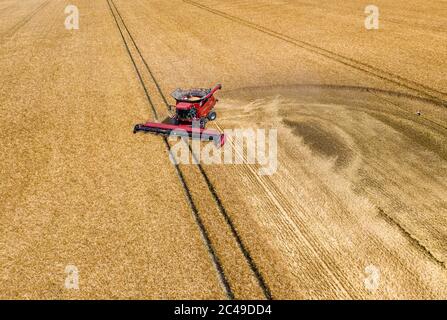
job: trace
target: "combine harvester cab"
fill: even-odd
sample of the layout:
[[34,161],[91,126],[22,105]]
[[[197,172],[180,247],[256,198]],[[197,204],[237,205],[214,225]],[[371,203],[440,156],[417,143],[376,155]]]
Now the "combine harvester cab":
[[200,88],[184,90],[180,89],[176,89],[171,95],[176,100],[175,113],[170,119],[171,124],[154,122],[150,122],[135,125],[134,130],[134,134],[140,131],[167,136],[171,136],[188,137],[192,139],[199,139],[203,141],[212,141],[219,147],[223,146],[225,142],[225,135],[215,130],[206,129],[205,127],[208,121],[212,121],[216,119],[216,113],[213,109],[219,99],[214,97],[214,93],[223,87],[219,84],[212,89],[206,89]]

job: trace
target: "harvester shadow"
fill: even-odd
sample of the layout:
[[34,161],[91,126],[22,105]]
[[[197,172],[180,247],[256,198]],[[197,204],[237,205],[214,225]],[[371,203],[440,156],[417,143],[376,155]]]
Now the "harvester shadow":
[[172,120],[169,116],[167,117],[161,121],[161,123],[166,124],[172,124]]

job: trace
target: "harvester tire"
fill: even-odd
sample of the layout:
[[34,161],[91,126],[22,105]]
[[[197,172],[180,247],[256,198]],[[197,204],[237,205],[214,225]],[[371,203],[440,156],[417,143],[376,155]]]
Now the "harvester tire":
[[216,112],[213,111],[208,114],[208,118],[210,121],[214,121],[215,120],[217,116]]

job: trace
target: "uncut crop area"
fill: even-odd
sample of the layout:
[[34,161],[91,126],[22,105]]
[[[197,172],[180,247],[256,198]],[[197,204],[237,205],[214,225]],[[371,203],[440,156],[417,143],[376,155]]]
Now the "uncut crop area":
[[[241,0],[134,0],[0,0],[0,175],[0,299],[447,299],[447,77],[447,29],[445,1],[375,1],[373,8],[358,0],[343,1]],[[260,163],[206,164],[172,164],[169,152],[175,142],[153,134],[132,133],[135,124],[169,118],[168,104],[176,104],[169,94],[177,88],[210,88],[220,82],[223,87],[217,93],[216,120],[208,123],[209,129],[264,129],[277,131],[276,170],[272,175],[260,175]],[[224,147],[237,153],[245,147],[236,139],[228,139]]]

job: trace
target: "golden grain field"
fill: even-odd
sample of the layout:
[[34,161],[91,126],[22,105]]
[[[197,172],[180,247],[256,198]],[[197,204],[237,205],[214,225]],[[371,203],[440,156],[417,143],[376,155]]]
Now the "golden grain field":
[[[355,0],[336,4],[332,1],[250,0],[133,0],[0,0],[0,108],[2,123],[0,131],[0,298],[7,299],[394,299],[447,299],[447,80],[445,76],[447,29],[443,1],[375,1],[381,13],[379,30],[365,30],[365,3]],[[259,164],[206,165],[182,164],[177,168],[170,162],[166,143],[160,136],[132,134],[133,125],[154,118],[154,109],[160,121],[168,116],[165,103],[174,103],[168,94],[178,87],[210,87],[219,82],[223,85],[216,108],[218,118],[209,127],[220,130],[231,128],[278,129],[277,172],[272,175],[258,175]],[[66,30],[66,5],[76,5],[80,14],[79,30]],[[75,265],[79,273],[79,289],[66,289],[66,265]],[[226,146],[237,151],[238,141],[229,139]],[[373,289],[368,284],[373,270],[377,281]]]

